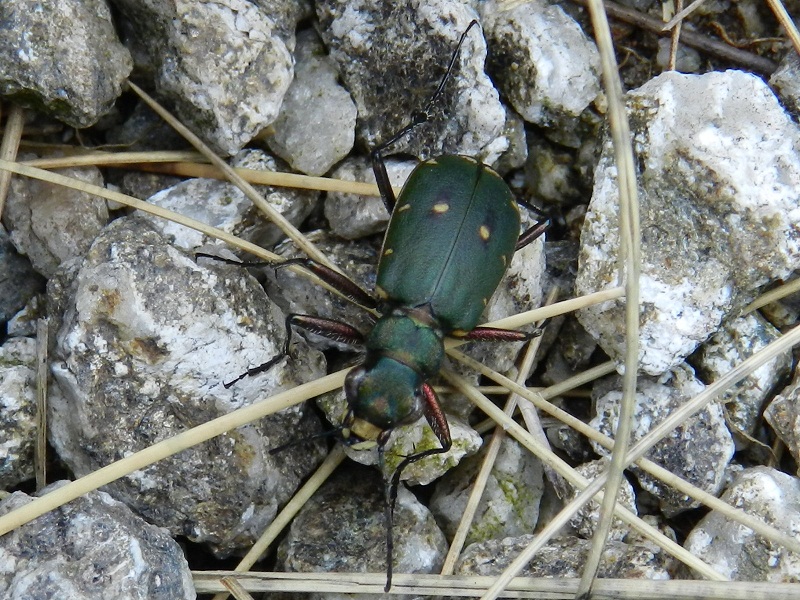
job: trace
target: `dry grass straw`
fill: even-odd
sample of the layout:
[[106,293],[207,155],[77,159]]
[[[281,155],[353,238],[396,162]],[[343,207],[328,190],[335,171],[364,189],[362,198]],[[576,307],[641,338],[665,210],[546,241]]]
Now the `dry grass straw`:
[[578,593],[579,597],[589,597],[592,584],[596,576],[613,519],[617,498],[627,464],[624,460],[633,425],[638,367],[639,339],[639,274],[641,262],[641,233],[639,227],[637,181],[630,132],[621,81],[619,77],[610,28],[601,0],[590,0],[588,6],[601,61],[603,79],[608,105],[608,118],[618,175],[619,203],[619,278],[625,285],[625,334],[624,373],[622,379],[622,396],[616,432],[616,442],[607,471],[607,478],[598,527],[594,535],[591,549],[584,568]]
[[[645,598],[656,600],[796,600],[797,586],[790,584],[779,584],[674,580],[670,581],[599,579],[593,589],[593,600],[641,600]],[[194,572],[194,580],[198,593],[215,593],[225,591],[220,579],[230,576],[235,577],[241,585],[252,593],[302,592],[352,594],[382,594],[385,578],[384,574],[332,573],[258,573],[238,574],[227,571]],[[449,576],[414,574],[396,574],[391,594],[419,596],[476,597],[492,583],[493,578],[486,576]],[[501,597],[540,600],[572,600],[580,583],[578,579],[551,579],[517,578],[511,581]]]
[[[448,341],[448,354],[498,383],[518,401],[523,414],[536,428],[534,406],[615,452],[611,470],[590,483],[552,453],[538,435],[532,435],[487,399],[479,390],[451,372],[442,373],[450,384],[469,397],[497,423],[497,431],[506,430],[560,476],[582,491],[536,538],[534,544],[500,578],[408,575],[396,574],[392,593],[496,597],[574,598],[591,588],[592,598],[740,598],[748,600],[794,598],[798,593],[795,585],[719,581],[722,576],[628,511],[614,503],[615,489],[604,501],[603,523],[610,523],[612,512],[711,581],[627,581],[606,579],[593,581],[594,568],[587,568],[583,580],[542,580],[514,577],[531,556],[592,497],[602,498],[606,479],[619,482],[624,467],[633,462],[647,472],[775,542],[800,554],[800,542],[703,492],[643,457],[646,451],[678,425],[754,369],[800,341],[800,328],[794,329],[720,379],[628,450],[546,401],[615,370],[608,362],[555,386],[534,392],[454,350],[458,341]],[[281,260],[273,254],[210,226],[130,197],[41,169],[86,165],[129,165],[187,176],[227,177],[269,215],[251,184],[281,185],[376,195],[376,186],[286,174],[270,174],[228,167],[164,110],[152,104],[153,108],[191,140],[210,164],[200,163],[196,153],[82,153],[58,159],[43,159],[24,164],[14,162],[21,132],[22,110],[12,111],[0,151],[0,214],[11,173],[36,178],[84,191],[190,227],[268,261]],[[513,328],[626,295],[629,351],[626,356],[625,411],[630,416],[635,386],[638,250],[635,179],[620,87],[600,1],[589,1],[602,56],[620,178],[621,202],[621,269],[623,286],[554,304],[495,322],[493,326]],[[276,411],[341,386],[346,371],[340,371],[193,428],[83,477],[0,518],[1,535],[79,496],[159,460]],[[385,574],[245,574],[279,532],[343,458],[343,451],[337,447],[275,520],[234,572],[194,572],[198,593],[232,593],[236,598],[249,598],[249,592],[278,591],[322,591],[352,593],[382,593]],[[298,232],[279,217],[275,219],[308,255],[326,264],[330,263]],[[749,306],[749,311],[800,289],[800,279],[768,293]],[[598,535],[591,563],[595,564],[605,535]],[[795,26],[783,23],[795,44],[797,39]],[[455,551],[447,560],[445,572],[453,571]],[[778,1],[768,0],[778,15],[783,7]],[[689,14],[696,1],[675,18]],[[618,430],[618,437],[627,437],[624,426]],[[458,532],[469,530],[465,520]]]

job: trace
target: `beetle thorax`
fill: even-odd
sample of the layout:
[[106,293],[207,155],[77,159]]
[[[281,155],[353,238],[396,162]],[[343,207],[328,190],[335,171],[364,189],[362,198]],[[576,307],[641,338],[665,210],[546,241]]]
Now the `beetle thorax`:
[[383,429],[388,429],[413,422],[422,416],[424,397],[422,389],[425,380],[437,373],[444,356],[443,340],[441,334],[428,323],[414,316],[413,311],[396,310],[378,320],[367,340],[367,350],[364,364],[353,369],[346,378],[345,389],[349,405],[355,416]]

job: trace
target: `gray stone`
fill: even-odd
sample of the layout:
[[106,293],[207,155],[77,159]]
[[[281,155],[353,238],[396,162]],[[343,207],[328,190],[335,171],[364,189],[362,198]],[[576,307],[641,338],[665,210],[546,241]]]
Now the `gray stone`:
[[[151,203],[174,211],[220,229],[263,247],[270,247],[285,236],[283,232],[258,210],[239,188],[232,184],[221,180],[196,178],[183,181],[148,198]],[[256,186],[257,191],[263,195],[267,202],[295,226],[300,225],[312,211],[319,199],[319,192],[280,187]],[[150,220],[157,229],[174,240],[174,244],[183,250],[192,251],[206,245],[220,242],[196,230],[138,211],[138,214]],[[281,170],[275,158],[260,150],[242,150],[230,162],[234,167],[273,172]]]
[[[760,78],[734,70],[696,76],[665,72],[627,96],[638,172],[642,240],[640,370],[655,376],[678,364],[716,331],[721,323],[753,299],[764,285],[787,276],[800,266],[800,167],[800,131]],[[581,237],[582,246],[576,292],[586,294],[618,285],[618,206],[617,169],[613,163],[611,145],[608,141],[595,174],[595,188]],[[613,360],[621,361],[624,345],[624,300],[615,300],[583,309],[577,316]]]
[[542,382],[547,385],[559,383],[583,371],[590,366],[592,355],[597,346],[592,337],[585,331],[574,317],[570,315],[564,321],[560,329],[554,322],[548,322],[548,329],[553,327],[556,337],[551,348],[547,352],[545,364],[545,370],[542,374]]
[[[165,151],[172,150],[182,151],[188,149],[188,142],[169,124],[143,101],[139,101],[124,121],[112,124],[105,134],[107,143],[123,146],[130,151],[151,151],[155,148]],[[132,45],[134,40],[130,39],[126,42]],[[122,24],[127,23],[123,19]]]
[[[780,337],[780,332],[769,324],[757,312],[728,322],[704,344],[694,356],[692,361],[702,379],[710,384],[729,372],[737,365]],[[786,351],[761,367],[719,396],[718,401],[724,406],[728,424],[739,450],[747,446],[759,422],[764,403],[772,394],[777,383],[789,375],[792,364],[792,351]]]
[[781,62],[777,70],[770,76],[769,83],[775,89],[776,93],[784,106],[796,116],[800,114],[800,88],[798,82],[798,78],[800,78],[800,58],[795,51],[789,51]]
[[[384,513],[384,485],[376,473],[362,468],[335,476],[320,489],[303,508],[293,522],[287,536],[278,547],[279,568],[292,572],[384,572],[386,568],[386,521]],[[441,568],[447,548],[445,536],[437,526],[431,513],[402,485],[399,490],[394,516],[394,571],[398,573],[435,573]],[[321,594],[311,594],[312,598],[320,598]]]
[[[52,276],[60,264],[64,261],[84,254],[109,218],[107,206],[103,199],[80,191],[34,179],[17,177],[12,180],[3,215],[3,222],[9,231],[12,241],[19,252],[28,256],[35,269],[46,277]],[[96,167],[72,168],[56,170],[59,174],[98,186],[103,186],[102,174]]]
[[[180,547],[164,529],[147,523],[105,492],[93,491],[0,537],[0,593],[4,598],[34,600],[66,599],[101,600],[112,598],[116,600],[192,600],[196,597],[190,570]],[[0,503],[0,514],[6,514],[29,503],[34,499],[21,492],[16,492]],[[44,488],[43,493],[51,492],[68,482],[59,482]]]
[[543,0],[534,0],[511,7],[500,7],[500,2],[490,0],[481,4],[482,23],[490,51],[488,69],[496,79],[499,87],[517,112],[528,122],[543,126],[555,125],[565,118],[569,119],[580,114],[600,93],[600,59],[597,49],[578,24],[558,6],[550,4]]
[[[476,13],[465,4],[456,0],[436,0],[424,3],[355,4],[345,0],[325,0],[316,4],[321,34],[358,108],[359,119],[358,134],[367,147],[373,147],[409,123],[412,112],[423,108],[439,84],[459,39]],[[481,32],[477,28],[470,31],[461,50],[454,73],[434,109],[435,116],[431,123],[414,131],[408,138],[390,149],[390,153],[405,152],[424,160],[437,155],[457,153],[475,157],[492,165],[511,144],[502,135],[506,115],[497,92],[483,71],[486,49]]]
[[[699,52],[693,48],[684,44],[679,44],[674,69],[679,72],[686,73],[696,73],[701,71],[702,63],[702,59]],[[664,70],[668,70],[672,43],[672,38],[662,38],[658,40],[658,52],[655,63]]]
[[[669,471],[708,493],[716,494],[722,489],[724,472],[734,453],[734,444],[725,422],[721,405],[717,402],[712,402],[681,424],[651,449],[646,456]],[[638,379],[631,444],[637,442],[672,413],[704,389],[703,384],[695,378],[692,369],[687,366],[680,366],[658,379],[643,377]],[[592,392],[597,414],[590,422],[590,426],[606,436],[614,437],[619,416],[619,406],[622,395],[621,383],[617,377],[596,382]],[[630,467],[641,486],[657,498],[664,513],[669,516],[697,507],[699,503],[635,467]],[[593,446],[598,454],[608,456],[608,450],[593,442]]]
[[[684,545],[693,555],[704,561],[726,578],[735,581],[765,581],[779,583],[800,583],[800,555],[773,543],[717,511],[712,511],[701,520],[688,536]],[[723,500],[790,536],[797,537],[800,533],[800,479],[767,467],[760,466],[746,469],[740,473],[722,496]]]
[[73,127],[84,128],[94,124],[109,111],[121,93],[123,83],[132,70],[133,64],[129,51],[120,43],[115,32],[109,7],[104,0],[4,0],[0,5],[0,75],[0,95],[45,113]]
[[158,193],[174,186],[182,182],[182,178],[162,174],[135,171],[125,173],[119,183],[120,191],[141,200],[146,200]]
[[[54,308],[55,349],[51,366],[55,383],[49,387],[50,440],[60,456],[78,477],[163,439],[324,374],[324,357],[297,341],[291,355],[267,371],[241,380],[227,390],[222,384],[278,355],[284,341],[284,317],[246,270],[209,261],[200,265],[171,246],[145,221],[129,217],[109,224],[78,267],[51,281],[48,301]],[[224,555],[251,544],[322,456],[319,442],[305,446],[305,451],[270,455],[268,450],[319,430],[318,420],[301,404],[222,435],[134,473],[107,486],[106,490],[151,521],[194,541],[207,543],[216,554]]]
[[[513,439],[506,437],[503,441],[465,542],[467,544],[511,536],[517,536],[535,530],[539,515],[539,506],[543,491],[543,468],[540,460],[534,456]],[[448,472],[436,485],[430,507],[449,539],[453,537],[463,515],[476,478],[486,453],[482,451],[466,459],[455,469]]]
[[[616,541],[608,541],[599,565],[598,577],[604,578],[665,580],[671,578],[667,570],[668,558],[662,553],[655,553],[651,548],[641,545],[631,545]],[[540,550],[519,575],[527,577],[538,577],[579,578],[582,574],[592,541],[573,537],[562,537],[551,541]],[[465,549],[456,567],[456,574],[489,576],[498,575],[534,540],[535,535],[526,535],[473,544]]]
[[[592,499],[580,509],[570,521],[571,526],[579,536],[585,539],[592,539],[599,522],[601,507],[599,500]],[[610,460],[607,456],[603,458],[585,463],[576,467],[576,472],[591,482],[593,480],[607,471]],[[617,499],[617,504],[623,506],[633,513],[637,515],[636,499],[633,487],[628,480],[623,477],[620,490]],[[630,527],[616,516],[609,532],[608,540],[622,541],[628,533]],[[570,486],[569,491],[570,495],[564,499],[565,503],[577,497],[580,491]]]
[[[333,233],[345,239],[357,239],[369,235],[385,231],[390,216],[380,196],[365,197],[360,195],[337,192],[329,192],[325,201],[325,216],[329,223]],[[371,164],[366,159],[347,159],[332,174],[333,178],[349,181],[376,183]],[[393,187],[401,187],[416,166],[416,161],[390,159],[385,161],[388,176]]]
[[30,261],[26,258],[19,255],[4,227],[0,226],[0,323],[8,321],[15,314],[22,309],[31,298],[38,292],[44,289],[44,280],[33,268]]
[[297,170],[310,175],[322,175],[351,151],[354,144],[357,110],[349,94],[338,82],[338,73],[332,60],[326,56],[321,43],[313,30],[306,30],[298,35],[295,57],[294,78],[285,96],[276,120],[272,125],[274,133],[266,139],[270,149]]
[[37,320],[45,316],[46,311],[44,295],[36,295],[31,298],[22,310],[16,313],[7,323],[7,332],[9,337],[35,337],[37,334]]
[[[292,78],[293,31],[303,7],[296,2],[275,2],[264,8],[243,0],[223,0],[211,3],[187,3],[174,0],[155,2],[144,0],[114,0],[127,22],[133,43],[137,46],[136,58],[146,60],[144,68],[152,73],[158,97],[172,105],[178,117],[216,150],[228,156],[237,152],[259,132],[274,121]],[[284,17],[292,19],[290,23],[279,22]]]
[[493,165],[494,170],[503,175],[524,166],[528,157],[528,143],[524,119],[512,109],[504,106],[506,113],[506,118],[504,128],[500,138],[498,138],[498,148],[505,147],[507,142],[507,149]]
[[798,466],[798,474],[800,474],[800,371],[797,371],[792,382],[787,386],[769,403],[764,412],[765,419],[788,449]]
[[0,489],[7,489],[33,477],[34,473],[33,457],[36,438],[36,394],[35,387],[36,365],[36,339],[20,337],[7,340],[0,348]]

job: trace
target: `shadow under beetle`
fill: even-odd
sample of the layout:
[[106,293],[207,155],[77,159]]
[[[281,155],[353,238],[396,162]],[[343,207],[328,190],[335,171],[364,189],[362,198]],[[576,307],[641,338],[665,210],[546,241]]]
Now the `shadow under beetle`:
[[382,314],[366,336],[347,323],[309,315],[289,314],[286,318],[287,336],[283,352],[264,364],[249,370],[226,387],[246,376],[265,371],[288,355],[292,325],[343,343],[365,346],[364,362],[347,373],[344,387],[349,408],[343,423],[333,431],[347,444],[365,440],[377,442],[380,470],[384,471],[384,449],[393,428],[413,423],[424,415],[442,446],[406,456],[385,484],[385,512],[387,524],[387,593],[392,585],[393,514],[401,473],[407,466],[428,456],[448,451],[452,445],[449,427],[432,386],[427,381],[437,375],[444,357],[444,336],[467,340],[498,341],[524,341],[536,335],[524,332],[477,326],[478,320],[504,274],[515,251],[541,236],[549,224],[541,221],[520,235],[519,203],[501,177],[489,167],[468,156],[444,155],[420,163],[412,172],[397,199],[390,184],[382,154],[416,127],[426,123],[448,80],[467,34],[478,21],[472,21],[460,38],[440,84],[423,109],[412,114],[410,123],[371,151],[371,162],[383,202],[391,216],[381,251],[374,297],[343,275],[309,259],[292,259],[280,265],[299,264],[357,304]]

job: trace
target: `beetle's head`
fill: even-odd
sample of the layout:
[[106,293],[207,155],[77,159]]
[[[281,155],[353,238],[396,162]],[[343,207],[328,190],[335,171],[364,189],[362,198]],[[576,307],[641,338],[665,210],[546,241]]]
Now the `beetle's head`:
[[355,416],[383,430],[387,430],[416,421],[422,415],[424,399],[422,388],[423,381],[421,375],[411,367],[389,357],[381,357],[372,363],[355,367],[347,375],[344,387],[350,409]]

